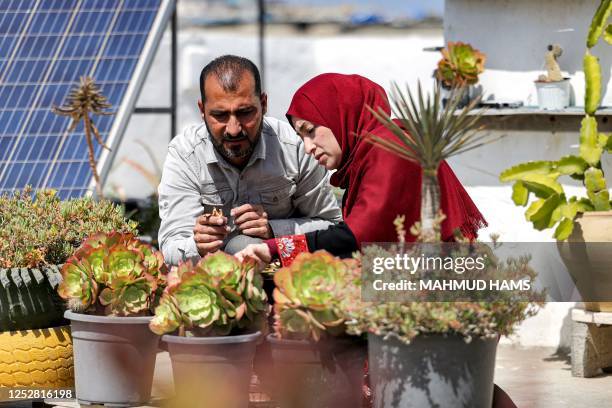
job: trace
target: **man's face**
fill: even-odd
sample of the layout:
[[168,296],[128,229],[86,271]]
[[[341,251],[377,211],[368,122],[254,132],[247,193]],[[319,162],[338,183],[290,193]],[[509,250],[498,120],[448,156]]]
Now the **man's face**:
[[218,152],[233,165],[240,166],[245,166],[261,136],[264,115],[267,108],[267,97],[264,93],[257,95],[255,91],[255,81],[251,73],[245,71],[241,77],[237,89],[229,92],[224,90],[217,77],[213,73],[207,77],[204,83],[206,102],[198,101],[199,108],[214,145]]

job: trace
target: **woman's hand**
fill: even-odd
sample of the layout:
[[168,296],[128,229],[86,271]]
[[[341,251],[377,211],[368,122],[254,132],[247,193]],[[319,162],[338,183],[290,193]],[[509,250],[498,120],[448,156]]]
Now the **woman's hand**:
[[270,263],[272,258],[268,245],[265,242],[260,244],[251,244],[242,250],[238,252],[234,255],[241,262],[246,259],[252,259],[256,261],[259,267],[263,268]]

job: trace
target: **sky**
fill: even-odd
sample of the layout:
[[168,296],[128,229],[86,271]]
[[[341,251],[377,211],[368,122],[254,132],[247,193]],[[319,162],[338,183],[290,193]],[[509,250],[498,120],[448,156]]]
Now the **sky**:
[[395,16],[400,15],[412,17],[420,17],[427,14],[432,14],[442,16],[444,5],[444,0],[285,0],[285,2],[303,5],[309,4],[318,5],[345,4],[351,4],[357,6],[364,11],[375,12],[385,15],[390,15]]

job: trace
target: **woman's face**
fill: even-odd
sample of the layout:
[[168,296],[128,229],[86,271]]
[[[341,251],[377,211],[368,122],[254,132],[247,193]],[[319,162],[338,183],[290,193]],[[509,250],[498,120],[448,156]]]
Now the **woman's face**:
[[326,127],[316,125],[306,120],[296,117],[292,117],[292,124],[298,134],[302,139],[304,143],[306,153],[312,155],[319,164],[330,170],[336,169],[340,166],[342,157],[342,151],[340,146],[331,130]]

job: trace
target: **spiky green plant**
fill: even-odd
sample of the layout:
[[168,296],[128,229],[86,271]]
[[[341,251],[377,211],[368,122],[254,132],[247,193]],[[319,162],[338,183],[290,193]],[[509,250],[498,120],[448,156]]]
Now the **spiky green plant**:
[[297,339],[320,340],[322,336],[337,336],[345,333],[345,316],[343,310],[348,306],[343,303],[347,298],[354,300],[360,298],[349,294],[360,290],[360,274],[355,261],[336,258],[325,251],[300,254],[290,266],[282,268],[275,273],[274,279],[276,286],[273,294],[275,303],[275,331],[279,337]]
[[391,97],[393,114],[399,119],[395,120],[381,108],[376,111],[370,109],[379,121],[396,136],[399,142],[372,134],[366,136],[368,141],[401,157],[419,163],[423,170],[421,193],[421,229],[426,241],[435,241],[434,224],[440,209],[440,191],[437,176],[440,163],[454,156],[479,147],[493,140],[481,131],[480,121],[483,111],[474,111],[481,98],[477,97],[461,110],[457,110],[466,89],[454,88],[448,102],[443,108],[441,104],[440,87],[436,87],[432,94],[424,94],[422,87],[418,84],[416,95],[407,87],[405,94],[394,82]]
[[157,252],[128,233],[111,232],[94,234],[84,241],[62,268],[63,281],[58,288],[58,293],[74,311],[97,314],[125,316],[150,314],[156,303],[160,291],[165,285],[165,264],[159,260]]
[[107,102],[106,97],[102,94],[92,78],[88,77],[81,77],[79,86],[74,87],[69,94],[65,105],[60,107],[55,106],[51,109],[56,114],[70,117],[72,122],[68,132],[72,132],[78,125],[82,121],[83,121],[88,149],[89,163],[96,185],[98,197],[103,197],[101,185],[96,163],[93,141],[93,137],[104,149],[111,150],[103,141],[91,115],[111,115],[114,113],[105,111],[113,106]]
[[[592,20],[586,42],[587,48],[583,62],[585,77],[585,116],[581,122],[579,154],[566,156],[556,161],[532,161],[516,165],[500,173],[500,182],[514,182],[512,198],[516,205],[527,206],[531,195],[535,197],[525,212],[526,219],[533,223],[534,229],[541,230],[555,227],[554,238],[561,241],[570,237],[574,228],[574,220],[579,214],[590,211],[610,211],[612,204],[601,164],[601,158],[604,151],[612,152],[612,135],[599,132],[595,113],[601,101],[601,68],[598,58],[590,53],[591,48],[595,46],[602,35],[607,39],[604,28],[612,12],[612,0],[602,0]],[[558,180],[562,175],[583,181],[587,197],[567,197],[563,188]]]
[[263,280],[251,262],[240,263],[236,258],[221,252],[207,256],[194,266],[191,262],[183,263],[168,274],[168,285],[155,312],[155,316],[150,324],[150,329],[158,335],[175,332],[182,336],[194,336],[227,335],[237,331],[252,330],[261,326],[268,308],[266,295],[263,289]]

